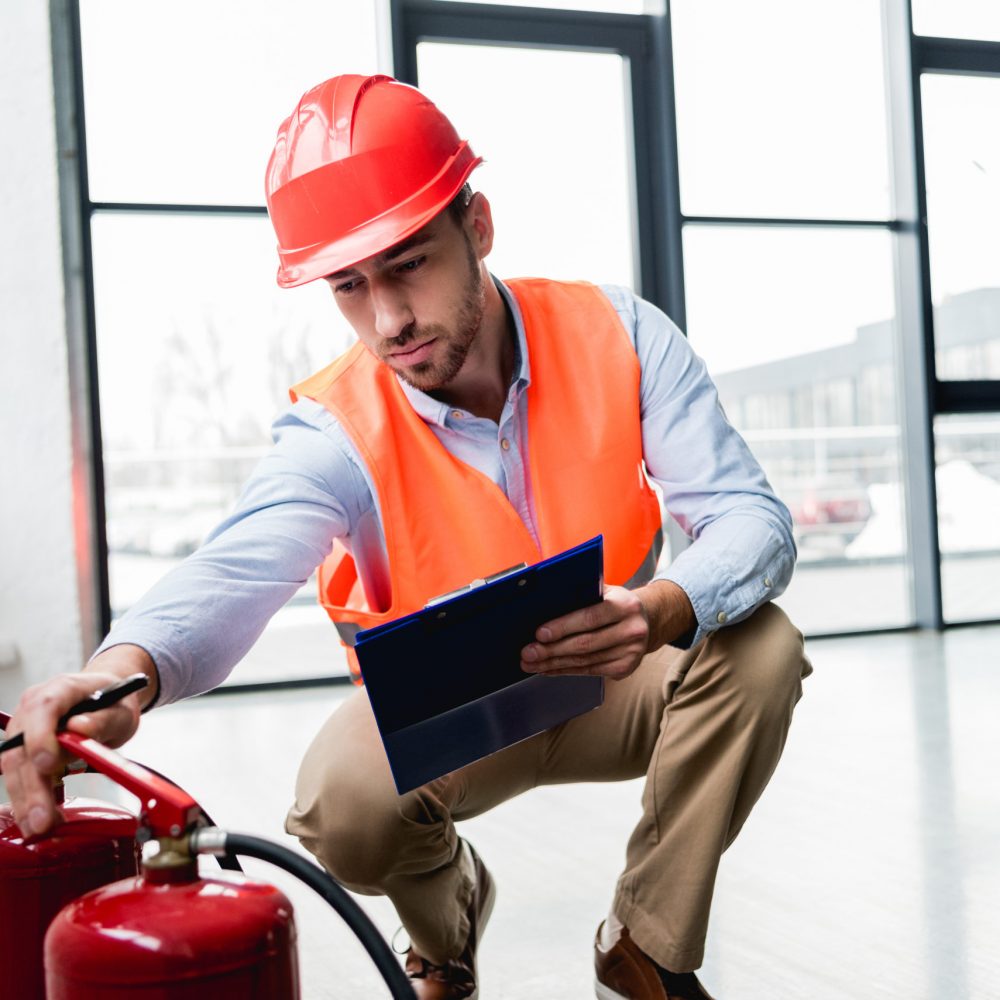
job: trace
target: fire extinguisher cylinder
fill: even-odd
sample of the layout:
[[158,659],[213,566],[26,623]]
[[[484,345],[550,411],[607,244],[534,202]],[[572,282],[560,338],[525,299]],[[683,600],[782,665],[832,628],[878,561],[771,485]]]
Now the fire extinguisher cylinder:
[[[66,797],[62,780],[54,786],[55,799],[60,808],[61,821],[44,837],[24,836],[9,806],[0,806],[0,997],[15,1000],[45,1000],[43,941],[48,926],[65,904],[90,890],[134,874],[138,871],[137,822],[132,812],[114,805],[86,798]],[[20,744],[19,735],[0,742],[0,752]],[[0,729],[8,729],[10,716],[0,710]]]
[[201,877],[185,839],[163,838],[158,853],[143,861],[142,874],[90,892],[65,907],[51,924],[44,940],[47,1000],[211,1000],[222,996],[253,1000],[300,1000],[293,906],[278,888],[224,871],[211,878]]
[[62,822],[48,835],[41,838],[25,837],[8,809],[0,811],[0,968],[0,996],[17,1000],[45,1000],[43,943],[46,930],[63,906],[84,893],[137,873],[136,818],[127,810],[95,800],[70,798],[61,803]]

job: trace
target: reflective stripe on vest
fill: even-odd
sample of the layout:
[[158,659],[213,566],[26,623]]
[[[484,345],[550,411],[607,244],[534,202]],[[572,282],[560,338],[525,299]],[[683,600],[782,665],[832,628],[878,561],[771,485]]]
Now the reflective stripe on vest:
[[527,393],[527,469],[539,542],[538,546],[505,495],[492,480],[449,453],[408,402],[394,373],[359,343],[330,366],[292,389],[292,400],[303,394],[327,407],[352,441],[374,485],[388,557],[391,599],[389,608],[372,608],[351,557],[339,542],[319,570],[320,601],[349,644],[358,628],[369,628],[421,609],[431,598],[521,562],[532,563],[603,533],[606,583],[637,586],[651,577],[661,541],[661,515],[658,500],[646,477],[642,460],[639,362],[629,338],[608,298],[594,285],[521,278],[507,283],[522,312],[532,378]]

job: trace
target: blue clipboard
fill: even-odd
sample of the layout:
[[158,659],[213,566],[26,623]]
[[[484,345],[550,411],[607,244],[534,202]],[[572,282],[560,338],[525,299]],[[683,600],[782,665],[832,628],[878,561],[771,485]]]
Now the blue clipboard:
[[603,701],[603,678],[590,676],[551,677],[525,674],[520,668],[520,650],[533,640],[536,629],[546,622],[602,600],[603,538],[599,536],[558,555],[470,585],[457,595],[435,600],[421,611],[357,634],[355,646],[361,671],[398,792],[403,793],[599,706]]

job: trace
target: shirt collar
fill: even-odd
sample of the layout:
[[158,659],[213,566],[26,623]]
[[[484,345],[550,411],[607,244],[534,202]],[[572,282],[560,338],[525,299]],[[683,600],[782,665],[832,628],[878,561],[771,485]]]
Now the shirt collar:
[[[516,299],[508,287],[501,281],[491,275],[493,281],[511,314],[514,322],[515,343],[514,373],[511,385],[521,392],[530,385],[530,368],[522,314]],[[426,422],[444,426],[451,409],[447,404],[410,385],[397,375],[401,388],[417,414]]]

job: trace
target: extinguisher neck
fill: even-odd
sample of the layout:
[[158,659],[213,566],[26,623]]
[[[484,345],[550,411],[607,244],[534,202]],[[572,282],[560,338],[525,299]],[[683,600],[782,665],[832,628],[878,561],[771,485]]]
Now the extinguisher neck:
[[158,838],[159,850],[147,858],[143,858],[142,867],[143,878],[150,884],[176,884],[193,882],[198,879],[198,869],[196,856],[191,852],[188,838],[173,838]]

